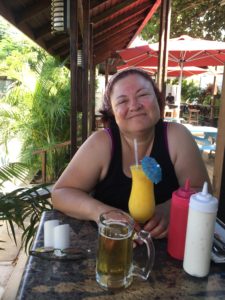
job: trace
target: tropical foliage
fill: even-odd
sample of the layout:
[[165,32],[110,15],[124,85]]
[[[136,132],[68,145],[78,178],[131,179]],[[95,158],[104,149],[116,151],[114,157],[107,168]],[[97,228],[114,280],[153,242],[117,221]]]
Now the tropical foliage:
[[[1,133],[0,138],[0,145],[4,145],[7,153],[8,142],[15,137],[19,138],[23,145],[20,160],[29,165],[31,171],[35,174],[39,171],[41,166],[40,155],[33,155],[34,151],[41,149],[49,150],[56,144],[69,140],[70,116],[70,89],[69,70],[62,65],[57,59],[51,57],[44,51],[25,38],[18,40],[12,36],[0,26],[0,74],[4,74],[12,83],[9,87],[5,97],[0,99],[0,128]],[[47,172],[49,181],[58,176],[68,161],[68,150],[63,150],[57,151],[50,151],[48,155]]]
[[[224,20],[225,10],[225,6],[220,6],[220,0],[198,0],[194,1],[190,0],[171,0],[171,25],[170,36],[171,38],[179,36],[185,34],[198,38],[203,38],[211,40],[219,40],[224,41],[225,35],[224,37],[225,24]],[[160,22],[160,7],[157,12],[150,20],[147,26],[143,29],[142,34],[143,38],[152,42],[158,42],[158,37]]]
[[[26,184],[40,168],[41,164],[39,155],[33,155],[34,151],[40,149],[50,149],[54,145],[65,141],[69,139],[70,118],[69,113],[70,86],[69,71],[56,59],[51,57],[29,40],[16,34],[11,35],[9,27],[0,21],[0,75],[10,79],[10,83],[4,91],[6,94],[0,100],[0,146],[4,145],[6,154],[8,151],[8,142],[16,137],[21,141],[22,147],[20,162],[0,165],[0,221],[7,223],[9,230],[16,242],[15,230],[17,226],[23,229],[23,234],[22,238],[26,249],[28,249],[38,225],[41,214],[44,210],[52,209],[52,205],[49,201],[50,193],[48,186],[44,185],[30,185],[25,188],[20,187],[11,192],[5,192],[4,185],[6,181],[11,181],[16,179],[22,181],[26,180]],[[49,182],[59,174],[65,166],[68,160],[68,153],[64,150],[54,151],[49,153],[47,169]]]
[[[31,244],[38,225],[40,220],[41,215],[43,211],[52,209],[52,206],[49,200],[50,194],[49,186],[45,185],[37,185],[32,187],[20,188],[8,193],[5,193],[3,187],[5,182],[9,180],[13,180],[15,178],[20,179],[22,183],[26,178],[28,170],[27,166],[23,164],[19,163],[14,163],[7,165],[0,167],[0,221],[5,222],[8,227],[9,234],[13,236],[15,243],[17,243],[16,239],[16,235],[15,231],[17,226],[23,230],[22,241],[24,245],[26,250],[28,250]],[[0,251],[5,248],[0,247]],[[5,242],[1,240],[0,242]]]

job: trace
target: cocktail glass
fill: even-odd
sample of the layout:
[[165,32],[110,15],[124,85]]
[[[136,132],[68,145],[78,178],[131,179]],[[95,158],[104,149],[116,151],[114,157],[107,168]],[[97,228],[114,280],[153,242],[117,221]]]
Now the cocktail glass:
[[147,177],[142,168],[142,165],[133,165],[129,168],[131,168],[132,181],[132,185],[131,192],[128,205],[130,214],[136,222],[144,224],[147,221],[152,217],[155,211],[154,183]]

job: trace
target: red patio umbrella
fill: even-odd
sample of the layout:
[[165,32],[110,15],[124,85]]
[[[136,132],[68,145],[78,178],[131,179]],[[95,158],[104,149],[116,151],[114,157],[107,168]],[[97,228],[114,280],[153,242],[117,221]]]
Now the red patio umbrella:
[[[182,36],[168,40],[168,66],[175,66],[179,67],[184,66],[196,66],[200,67],[205,66],[214,66],[223,65],[225,61],[225,42],[220,42],[201,39],[197,39],[186,35],[182,35]],[[121,50],[117,51],[125,63],[131,66],[158,66],[158,54],[159,42],[154,44],[146,45],[138,47]]]
[[[182,73],[183,77],[189,77],[195,75],[197,75],[208,72],[208,69],[206,69],[198,67],[184,67]],[[179,77],[181,72],[181,71],[180,67],[168,67],[167,70],[167,76],[170,77]],[[149,74],[153,76],[157,74],[157,67],[153,67],[153,66],[151,67],[139,67],[141,68],[148,72]],[[118,71],[121,70],[129,68],[130,66],[126,64],[127,65],[118,66],[117,69]]]

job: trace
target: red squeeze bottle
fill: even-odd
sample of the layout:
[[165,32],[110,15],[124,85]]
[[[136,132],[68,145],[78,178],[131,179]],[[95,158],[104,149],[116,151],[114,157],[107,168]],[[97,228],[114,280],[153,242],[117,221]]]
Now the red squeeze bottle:
[[177,190],[173,192],[172,196],[170,214],[170,221],[168,231],[168,241],[167,250],[170,255],[176,259],[183,260],[184,256],[185,241],[186,235],[186,231],[188,215],[189,204],[190,196],[196,192],[190,189],[190,181],[188,178],[185,182],[185,186],[181,187]]

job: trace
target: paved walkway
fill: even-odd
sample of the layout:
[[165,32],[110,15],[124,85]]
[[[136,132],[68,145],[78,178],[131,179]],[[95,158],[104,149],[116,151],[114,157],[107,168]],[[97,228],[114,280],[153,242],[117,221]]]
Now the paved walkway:
[[[4,242],[0,242],[0,247],[5,249],[0,251],[0,299],[12,300],[16,297],[12,294],[16,291],[19,278],[15,278],[15,273],[19,277],[23,269],[18,273],[18,269],[21,265],[22,261],[26,260],[26,256],[21,249],[21,244],[20,240],[21,240],[22,231],[18,229],[16,230],[17,246],[13,239],[9,237],[8,233],[8,229],[6,223],[0,222],[0,237]],[[3,295],[6,290],[7,289],[11,296],[7,293],[6,297]],[[21,260],[22,256],[24,258]]]

